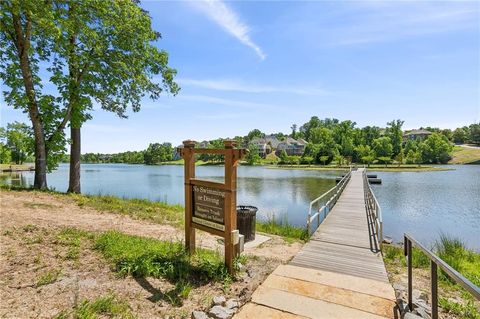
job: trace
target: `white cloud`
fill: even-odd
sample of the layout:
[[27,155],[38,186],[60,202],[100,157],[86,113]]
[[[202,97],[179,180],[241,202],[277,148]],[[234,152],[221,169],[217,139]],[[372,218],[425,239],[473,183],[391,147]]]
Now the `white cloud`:
[[194,79],[184,78],[177,81],[182,85],[191,86],[220,91],[231,91],[249,93],[287,93],[301,95],[326,95],[331,93],[318,87],[296,86],[275,86],[256,84],[249,84],[242,81],[231,79]]
[[451,2],[439,2],[435,3],[421,2],[379,1],[353,2],[353,9],[356,14],[350,24],[330,30],[334,36],[328,42],[334,45],[350,45],[380,42],[386,42],[401,39],[426,35],[453,32],[461,30],[478,28],[479,9],[473,3]]
[[253,49],[258,56],[263,60],[266,58],[266,55],[260,47],[252,41],[249,34],[251,29],[243,22],[241,20],[237,13],[234,11],[221,0],[204,0],[206,1],[193,2],[198,9],[207,15],[207,17],[219,25],[227,32],[239,40],[243,44]]
[[184,100],[192,101],[197,102],[214,104],[224,106],[228,106],[240,108],[253,109],[257,110],[258,109],[279,109],[279,106],[268,104],[252,102],[227,99],[209,96],[203,95],[179,95],[178,98]]

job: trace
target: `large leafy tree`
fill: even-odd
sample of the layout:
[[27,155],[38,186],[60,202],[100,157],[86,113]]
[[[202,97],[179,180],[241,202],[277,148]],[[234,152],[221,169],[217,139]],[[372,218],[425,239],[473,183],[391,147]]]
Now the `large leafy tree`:
[[388,137],[390,138],[393,150],[393,154],[392,154],[394,157],[398,155],[402,151],[403,135],[402,127],[404,123],[404,121],[398,119],[387,123],[388,126],[386,132]]
[[60,94],[60,100],[71,115],[70,120],[71,142],[69,192],[80,192],[80,177],[81,127],[84,122],[91,118],[90,112],[95,101],[104,109],[115,113],[121,117],[126,117],[126,112],[129,107],[135,112],[140,110],[142,98],[146,96],[152,99],[157,99],[163,90],[176,94],[179,88],[174,79],[176,71],[168,66],[168,53],[153,45],[161,36],[152,28],[150,16],[133,0],[105,0],[101,1],[91,0],[76,1],[56,0],[54,4],[54,19],[57,31],[53,48],[54,55],[50,70],[53,75],[51,80],[57,87]]
[[443,135],[439,133],[432,133],[420,146],[424,162],[438,164],[445,164],[451,159],[451,155],[453,147],[447,138]]
[[6,146],[10,149],[11,155],[12,160],[17,164],[22,164],[33,152],[33,140],[31,134],[31,128],[24,123],[16,122],[11,123],[7,124],[6,137]]
[[151,143],[143,155],[145,164],[150,165],[157,164],[162,162],[171,161],[173,158],[173,152],[174,150],[171,143],[165,143],[161,144],[159,143]]
[[53,17],[52,3],[34,0],[1,0],[0,5],[0,78],[5,85],[6,89],[3,93],[6,103],[28,114],[31,122],[34,139],[35,169],[34,188],[47,188],[46,174],[49,169],[53,169],[63,153],[64,147],[64,138],[63,131],[69,120],[69,113],[59,106],[55,97],[42,91],[42,80],[40,76],[40,62],[49,60],[51,53],[51,35],[57,33]]
[[373,142],[373,149],[377,158],[391,158],[391,157],[393,153],[393,148],[391,140],[389,137],[382,137],[375,139]]

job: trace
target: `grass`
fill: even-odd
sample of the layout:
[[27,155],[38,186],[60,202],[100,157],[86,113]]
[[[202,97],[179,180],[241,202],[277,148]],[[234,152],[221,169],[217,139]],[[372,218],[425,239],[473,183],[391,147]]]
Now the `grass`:
[[61,274],[61,270],[53,269],[55,270],[50,270],[45,273],[38,278],[36,285],[36,287],[39,287],[53,283],[58,279]]
[[286,218],[278,220],[273,216],[264,221],[256,221],[256,231],[277,235],[284,237],[288,239],[295,239],[305,241],[307,241],[309,238],[306,228],[298,227],[291,225]]
[[98,298],[92,301],[85,300],[75,307],[72,311],[68,312],[64,311],[57,315],[54,319],[64,319],[68,318],[81,319],[90,319],[110,317],[116,318],[129,319],[137,318],[132,313],[127,302],[119,299],[111,294],[106,296]]
[[464,304],[449,300],[445,298],[439,298],[439,305],[446,313],[453,314],[461,318],[470,319],[480,319],[480,315],[477,309],[472,301],[469,301],[465,304]]
[[63,259],[76,261],[79,259],[81,250],[82,243],[83,243],[85,239],[93,240],[95,236],[91,233],[74,228],[68,227],[61,230],[56,237],[55,243],[56,243],[62,246],[67,247],[67,252],[64,254]]
[[183,225],[184,213],[184,208],[179,205],[171,205],[164,203],[151,201],[144,199],[124,199],[113,196],[97,196],[72,194],[70,195],[76,202],[78,206],[85,207],[90,207],[100,211],[103,211],[125,215],[138,219],[147,220],[160,224],[169,223],[178,226]]
[[97,237],[94,248],[102,253],[105,258],[111,263],[115,272],[122,276],[130,275],[134,277],[149,277],[163,278],[176,286],[172,290],[163,294],[164,299],[175,305],[181,305],[181,300],[188,297],[192,287],[206,284],[213,281],[229,285],[233,279],[229,274],[224,264],[223,258],[219,253],[204,249],[197,249],[195,254],[189,256],[181,242],[171,242],[123,234],[116,231],[109,231]]
[[480,164],[480,148],[471,148],[459,146],[455,146],[453,150],[452,158],[449,163],[452,164]]

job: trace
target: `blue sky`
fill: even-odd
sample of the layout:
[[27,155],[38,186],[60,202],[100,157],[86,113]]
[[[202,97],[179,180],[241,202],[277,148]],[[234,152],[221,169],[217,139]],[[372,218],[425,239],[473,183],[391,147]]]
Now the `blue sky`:
[[[398,118],[404,119],[406,129],[429,125],[452,128],[480,121],[480,2],[348,1],[311,1],[307,2],[269,1],[215,2],[195,1],[146,1],[141,4],[152,15],[154,28],[162,33],[162,39],[155,44],[170,53],[170,65],[178,70],[177,80],[182,89],[176,97],[165,95],[156,101],[145,100],[139,113],[130,112],[127,120],[117,118],[114,114],[99,110],[94,111],[92,120],[85,124],[82,133],[82,152],[113,152],[144,149],[152,142],[170,141],[176,145],[187,139],[200,140],[247,134],[250,129],[258,128],[266,132],[289,132],[293,123],[300,125],[313,116],[355,120],[358,126],[372,125],[385,126],[387,121]],[[16,120],[29,121],[24,114],[9,107],[2,100],[1,125]]]

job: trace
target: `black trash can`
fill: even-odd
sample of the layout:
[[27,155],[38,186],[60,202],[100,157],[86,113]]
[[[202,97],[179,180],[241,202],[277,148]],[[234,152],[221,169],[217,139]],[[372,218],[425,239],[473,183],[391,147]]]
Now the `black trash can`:
[[244,242],[248,242],[254,240],[255,238],[256,213],[258,211],[258,207],[250,206],[238,205],[237,208],[237,227],[240,234],[244,235]]

